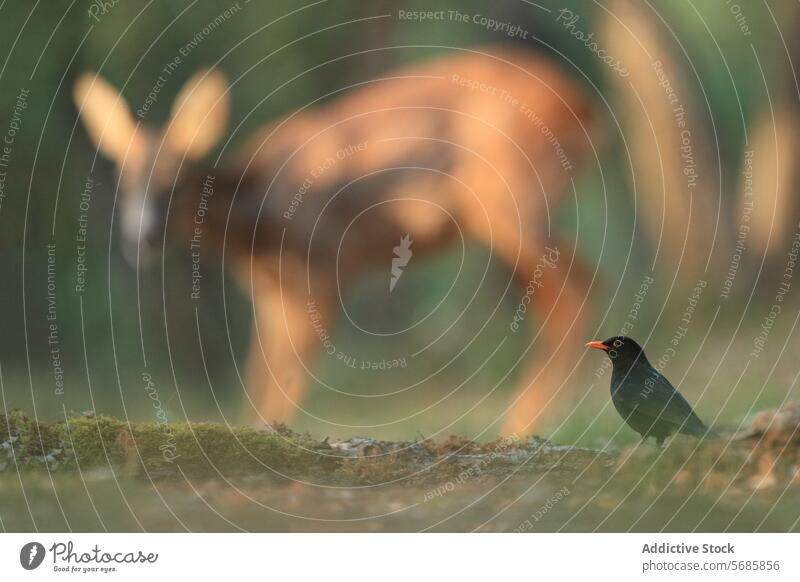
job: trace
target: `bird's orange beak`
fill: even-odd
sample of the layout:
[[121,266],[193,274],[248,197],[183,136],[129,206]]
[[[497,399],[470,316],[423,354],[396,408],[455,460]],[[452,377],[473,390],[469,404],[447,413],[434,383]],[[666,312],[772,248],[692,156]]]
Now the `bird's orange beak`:
[[604,344],[603,342],[599,341],[591,341],[586,344],[586,347],[598,349],[600,349],[604,351],[608,351],[609,347]]

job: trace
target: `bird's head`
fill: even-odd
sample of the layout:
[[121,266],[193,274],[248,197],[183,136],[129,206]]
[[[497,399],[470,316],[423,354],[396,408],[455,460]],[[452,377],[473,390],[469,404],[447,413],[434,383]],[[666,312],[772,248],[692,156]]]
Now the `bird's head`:
[[629,337],[620,335],[609,338],[603,341],[592,341],[586,344],[587,347],[604,350],[613,363],[632,362],[637,360],[646,361],[643,350],[634,340]]

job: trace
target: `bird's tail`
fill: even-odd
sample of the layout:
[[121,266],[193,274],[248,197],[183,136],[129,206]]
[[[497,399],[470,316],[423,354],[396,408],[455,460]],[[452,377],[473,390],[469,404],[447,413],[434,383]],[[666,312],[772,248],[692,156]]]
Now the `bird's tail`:
[[688,435],[701,439],[721,439],[720,435],[711,429],[705,426],[701,420],[695,416],[695,417],[688,419],[681,428],[679,432]]

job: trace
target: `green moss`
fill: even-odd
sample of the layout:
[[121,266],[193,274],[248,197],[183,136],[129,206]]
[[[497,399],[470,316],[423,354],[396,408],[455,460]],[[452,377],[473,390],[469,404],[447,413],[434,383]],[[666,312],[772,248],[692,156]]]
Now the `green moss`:
[[31,464],[57,464],[63,456],[64,448],[59,432],[54,424],[38,422],[27,417],[19,411],[11,411],[7,413],[0,414],[0,441],[9,449],[8,458],[15,458],[17,466],[27,466]]
[[302,480],[339,485],[372,485],[396,482],[408,485],[451,481],[459,485],[516,474],[545,474],[552,479],[569,479],[580,473],[583,482],[629,490],[636,488],[661,488],[666,482],[674,490],[716,490],[742,486],[748,489],[793,482],[800,459],[797,445],[774,447],[771,441],[710,439],[702,441],[678,437],[665,449],[644,445],[624,450],[619,456],[587,449],[555,445],[543,439],[511,437],[483,445],[454,436],[444,441],[387,442],[358,437],[334,443],[316,440],[283,427],[261,430],[210,423],[186,423],[126,422],[112,417],[84,415],[50,423],[33,420],[16,410],[0,414],[0,472],[42,470],[68,472],[107,469],[116,474],[141,479],[205,479],[266,478],[270,480]]
[[401,455],[391,454],[385,456],[372,458],[368,457],[349,459],[344,462],[338,472],[342,484],[360,484],[373,485],[397,481],[409,478],[414,472],[413,468],[401,458]]
[[277,477],[284,475],[292,477],[304,476],[325,460],[312,447],[312,441],[293,436],[289,437],[245,427],[228,428],[223,425],[208,423],[165,425],[150,423],[133,425],[130,439],[120,445],[126,457],[145,460],[140,465],[142,470],[159,475],[167,474],[210,477],[244,475],[271,474]]
[[66,423],[60,423],[59,427],[64,442],[70,455],[71,460],[83,469],[95,468],[105,466],[116,466],[123,460],[124,456],[117,442],[126,425],[121,421],[107,416],[83,416],[69,419]]
[[47,423],[34,421],[15,411],[0,415],[0,442],[11,441],[19,466],[26,467],[41,465],[46,459],[52,469],[87,471],[103,467],[129,476],[172,477],[231,477],[256,475],[287,476],[293,478],[303,478],[325,471],[335,470],[340,460],[325,451],[325,447],[306,436],[240,427],[231,428],[221,424],[205,423],[180,424],[128,423],[108,416],[86,416],[69,418],[66,422]]

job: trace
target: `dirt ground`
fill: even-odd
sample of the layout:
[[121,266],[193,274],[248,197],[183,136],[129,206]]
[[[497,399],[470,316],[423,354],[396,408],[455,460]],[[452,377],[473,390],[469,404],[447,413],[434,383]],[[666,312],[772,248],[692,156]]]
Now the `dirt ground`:
[[111,419],[77,418],[65,425],[43,426],[15,414],[6,415],[0,463],[0,526],[5,531],[476,531],[507,532],[548,531],[800,531],[800,403],[790,403],[779,409],[760,413],[748,432],[705,441],[678,436],[662,450],[649,443],[621,450],[605,451],[562,446],[534,437],[507,437],[484,445],[454,437],[444,441],[387,442],[361,438],[321,443],[282,428],[260,431],[201,425],[173,427],[170,455],[165,454],[163,426],[125,425]]

